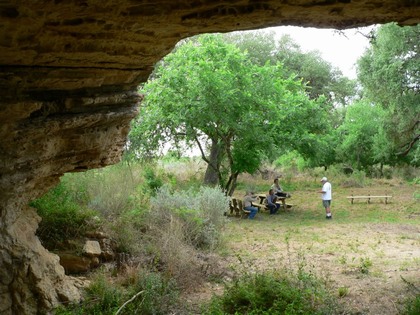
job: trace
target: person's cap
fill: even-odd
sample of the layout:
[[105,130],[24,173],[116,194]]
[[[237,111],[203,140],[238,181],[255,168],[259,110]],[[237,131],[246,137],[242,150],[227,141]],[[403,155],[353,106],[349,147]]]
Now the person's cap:
[[328,178],[324,177],[321,179],[321,183],[323,181],[327,181],[327,179]]

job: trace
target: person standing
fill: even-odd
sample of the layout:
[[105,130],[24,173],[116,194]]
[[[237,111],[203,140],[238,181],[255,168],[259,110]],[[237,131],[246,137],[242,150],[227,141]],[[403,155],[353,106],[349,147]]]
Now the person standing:
[[254,218],[258,211],[258,208],[253,206],[252,207],[252,202],[256,202],[257,201],[257,197],[253,195],[253,192],[247,191],[245,196],[243,200],[244,205],[244,209],[250,211],[250,213],[248,217],[250,219],[254,219]]
[[318,192],[322,194],[322,199],[323,207],[325,208],[326,212],[326,219],[332,219],[331,208],[332,192],[332,188],[331,183],[329,183],[326,177],[321,178],[322,185],[323,183],[322,190]]
[[271,215],[276,214],[279,209],[280,205],[276,203],[277,197],[274,193],[274,190],[270,188],[269,193],[266,199],[267,201],[267,207],[269,208],[270,214]]

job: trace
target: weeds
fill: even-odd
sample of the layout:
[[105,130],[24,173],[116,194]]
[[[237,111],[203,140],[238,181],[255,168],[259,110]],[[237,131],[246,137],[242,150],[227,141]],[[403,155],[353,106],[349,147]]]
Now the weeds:
[[338,295],[341,299],[342,298],[348,295],[349,291],[349,288],[347,287],[339,287],[338,290]]
[[373,264],[369,257],[363,258],[364,257],[360,258],[360,263],[358,267],[359,272],[361,272],[363,274],[368,274],[370,269],[372,266]]
[[420,288],[417,287],[412,283],[403,277],[401,277],[403,281],[407,286],[409,291],[409,297],[406,298],[404,302],[404,308],[402,312],[401,311],[402,315],[416,315],[420,314]]
[[67,307],[61,307],[55,310],[55,315],[65,315],[69,314],[78,315],[94,315],[99,314],[106,315],[123,314],[127,315],[136,314],[149,315],[168,314],[174,308],[178,301],[178,291],[174,282],[164,278],[158,273],[149,272],[139,269],[135,281],[128,284],[127,282],[119,283],[111,278],[107,278],[104,273],[98,273],[90,285],[86,290],[84,303],[78,306],[74,305],[70,305]]
[[236,279],[231,283],[227,285],[223,295],[219,297],[213,297],[210,305],[203,309],[203,314],[330,314],[337,309],[334,299],[321,281],[311,274],[306,273],[301,270],[296,274],[290,274],[290,271],[283,271],[275,270],[261,273],[251,274],[246,274]]

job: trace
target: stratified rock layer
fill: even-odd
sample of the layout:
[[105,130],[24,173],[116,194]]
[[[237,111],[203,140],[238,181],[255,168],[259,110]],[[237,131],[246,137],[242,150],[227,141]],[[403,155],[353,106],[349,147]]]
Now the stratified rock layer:
[[138,103],[137,85],[146,80],[156,62],[171,50],[178,40],[198,33],[247,29],[280,25],[294,25],[320,27],[347,28],[394,21],[404,25],[418,24],[420,20],[420,0],[276,0],[260,1],[244,0],[216,1],[67,0],[43,1],[5,0],[0,2],[0,240],[0,314],[33,314],[47,310],[64,301],[77,301],[80,297],[76,288],[65,276],[56,256],[49,253],[42,247],[35,235],[39,219],[34,210],[28,207],[28,202],[41,195],[58,182],[60,176],[66,172],[80,171],[104,166],[118,162],[123,150],[131,119],[135,116]]

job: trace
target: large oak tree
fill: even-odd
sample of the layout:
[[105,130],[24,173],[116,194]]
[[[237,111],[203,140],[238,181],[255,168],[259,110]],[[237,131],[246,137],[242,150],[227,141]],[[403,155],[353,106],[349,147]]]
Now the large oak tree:
[[152,79],[147,82],[141,91],[146,96],[140,107],[139,115],[133,126],[130,135],[130,150],[138,156],[148,156],[156,154],[162,146],[169,143],[174,146],[185,145],[199,147],[202,158],[208,165],[205,178],[206,184],[218,184],[224,188],[227,194],[232,195],[235,188],[237,176],[243,172],[254,173],[264,160],[275,152],[279,144],[287,143],[305,148],[305,139],[314,142],[311,132],[319,130],[320,102],[310,100],[305,92],[305,87],[293,77],[286,78],[281,64],[254,64],[246,54],[233,45],[225,42],[221,35],[204,35],[186,41],[180,45],[159,64]]

